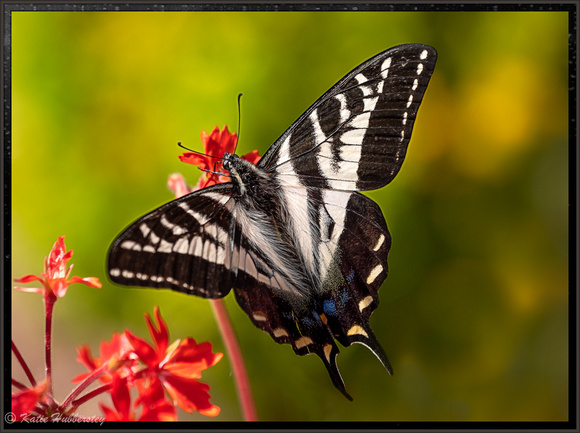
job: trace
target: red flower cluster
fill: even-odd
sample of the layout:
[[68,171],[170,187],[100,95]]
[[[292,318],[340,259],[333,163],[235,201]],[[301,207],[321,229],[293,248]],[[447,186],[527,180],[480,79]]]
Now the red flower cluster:
[[[51,323],[54,303],[65,295],[70,284],[81,283],[100,289],[101,284],[96,277],[70,277],[72,265],[67,269],[66,265],[74,251],[66,251],[64,236],[60,236],[44,263],[44,271],[40,276],[30,275],[14,280],[21,283],[41,281],[43,288],[14,287],[19,290],[29,291],[43,294],[46,307],[45,356],[46,362],[46,378],[40,383],[36,382],[28,366],[13,342],[12,350],[32,385],[28,387],[13,379],[12,383],[18,390],[12,393],[12,413],[7,415],[7,422],[21,421],[30,416],[47,420],[65,416],[82,421],[73,411],[83,403],[105,392],[110,393],[114,408],[100,404],[106,421],[162,421],[177,420],[175,404],[188,412],[196,411],[207,416],[217,416],[221,409],[209,402],[209,386],[198,381],[202,371],[216,364],[222,357],[222,353],[212,353],[211,343],[198,344],[191,338],[176,340],[169,346],[169,332],[157,306],[154,311],[155,319],[144,316],[153,339],[152,345],[127,330],[122,334],[115,333],[111,341],[101,343],[100,357],[92,357],[87,345],[78,348],[78,361],[85,365],[89,372],[76,377],[72,383],[80,383],[61,404],[56,401],[52,391],[51,362]],[[101,386],[83,395],[83,391],[99,379]],[[131,392],[135,387],[138,395],[132,403]]]
[[[228,178],[215,173],[222,173],[227,174],[221,165],[221,160],[225,152],[233,153],[237,143],[237,134],[229,132],[226,125],[221,131],[216,125],[210,134],[203,130],[200,137],[204,147],[204,154],[192,152],[186,152],[179,156],[181,161],[198,166],[201,170],[209,170],[204,172],[195,189],[201,189],[219,183],[227,182]],[[256,165],[260,158],[257,149],[240,157]]]
[[[126,329],[123,335],[115,334],[111,343],[101,343],[100,358],[92,358],[88,346],[78,348],[78,360],[86,366],[90,373],[75,377],[74,382],[81,382],[104,365],[108,366],[106,373],[100,376],[100,381],[109,384],[114,408],[101,404],[106,420],[117,421],[164,421],[177,420],[174,403],[189,413],[196,411],[207,416],[217,416],[221,409],[209,402],[209,386],[198,381],[202,371],[216,364],[222,357],[222,353],[212,353],[212,347],[210,343],[197,344],[193,338],[178,340],[169,346],[169,332],[157,306],[154,308],[155,322],[146,314],[145,318],[153,341],[153,346]],[[131,403],[130,388],[138,389],[138,398]]]

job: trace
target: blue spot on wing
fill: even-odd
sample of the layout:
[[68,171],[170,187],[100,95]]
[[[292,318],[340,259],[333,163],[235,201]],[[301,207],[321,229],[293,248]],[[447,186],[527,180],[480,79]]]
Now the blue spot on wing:
[[323,301],[323,310],[326,315],[335,316],[339,314],[343,311],[346,304],[349,298],[349,294],[347,290],[343,287],[340,292],[340,296],[329,299]]
[[328,315],[332,316],[336,316],[337,312],[336,306],[334,300],[325,300],[323,303],[323,309],[325,314]]
[[353,270],[352,268],[349,274],[346,279],[346,280],[349,284],[353,281],[355,274],[354,268]]
[[343,289],[342,293],[341,294],[341,301],[343,305],[346,304],[346,303],[348,299],[348,294],[346,290],[347,289]]

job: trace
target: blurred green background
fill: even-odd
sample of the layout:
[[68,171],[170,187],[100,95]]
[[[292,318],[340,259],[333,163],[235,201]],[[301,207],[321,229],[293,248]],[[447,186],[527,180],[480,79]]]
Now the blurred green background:
[[[178,141],[201,151],[200,131],[227,124],[233,132],[237,128],[237,93],[243,92],[240,154],[259,148],[261,154],[312,102],[351,69],[378,52],[404,42],[428,43],[438,49],[439,59],[421,108],[403,169],[390,186],[370,194],[381,205],[393,237],[389,275],[381,291],[381,304],[370,320],[394,367],[395,377],[389,377],[373,354],[360,344],[341,350],[338,363],[354,403],[335,390],[321,361],[316,356],[297,357],[288,345],[282,346],[254,327],[229,294],[226,299],[245,357],[261,420],[382,420],[386,421],[465,420],[568,420],[568,15],[564,12],[321,12],[278,13],[166,12],[15,12],[12,16],[12,159],[13,277],[41,273],[43,260],[59,235],[66,235],[67,247],[75,250],[73,275],[99,277],[103,283],[101,291],[76,284],[56,306],[54,324],[56,397],[62,400],[72,388],[69,379],[85,370],[75,360],[75,347],[88,342],[96,356],[100,342],[127,328],[149,339],[142,315],[159,305],[174,339],[189,336],[213,343],[216,351],[225,351],[207,300],[163,290],[130,289],[113,285],[105,276],[105,255],[112,240],[130,222],[173,198],[165,183],[170,173],[181,172],[193,185],[201,172],[179,161]],[[43,308],[40,296],[13,291],[13,337],[38,378],[43,377]],[[229,361],[225,359],[202,375],[211,388],[212,402],[223,409],[215,421],[241,420]],[[96,404],[86,404],[79,414],[100,415]],[[180,420],[209,418],[179,412]],[[16,363],[15,376],[26,382]]]

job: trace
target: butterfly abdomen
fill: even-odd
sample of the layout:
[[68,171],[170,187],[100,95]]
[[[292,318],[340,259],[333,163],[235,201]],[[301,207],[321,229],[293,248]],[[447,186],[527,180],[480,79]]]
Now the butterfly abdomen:
[[294,234],[289,228],[290,217],[278,192],[279,186],[275,178],[265,171],[251,163],[240,158],[236,155],[225,154],[224,159],[224,168],[229,171],[234,189],[233,199],[238,203],[237,210],[237,219],[241,230],[248,234],[246,240],[249,244],[249,248],[256,251],[270,272],[266,272],[261,276],[259,268],[257,272],[258,280],[268,278],[278,290],[278,295],[289,302],[297,306],[303,305],[316,289],[313,285],[317,283],[305,267],[303,256],[297,246]]

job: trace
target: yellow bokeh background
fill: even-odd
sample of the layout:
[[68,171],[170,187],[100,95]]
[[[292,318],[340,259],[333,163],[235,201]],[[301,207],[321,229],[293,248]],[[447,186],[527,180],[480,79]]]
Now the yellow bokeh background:
[[[55,307],[54,368],[56,398],[64,399],[72,387],[70,379],[84,370],[75,359],[77,346],[88,343],[96,354],[100,342],[127,328],[140,335],[147,336],[143,314],[159,304],[174,339],[189,337],[213,343],[216,351],[225,350],[206,300],[164,290],[130,289],[109,283],[105,271],[105,255],[114,237],[133,220],[173,198],[166,185],[169,174],[180,171],[193,185],[200,173],[193,167],[179,162],[177,142],[201,150],[200,133],[225,124],[237,130],[237,94],[242,92],[240,154],[256,149],[262,153],[318,97],[347,72],[376,53],[400,43],[416,42],[435,46],[440,57],[419,113],[403,169],[390,186],[368,194],[380,204],[393,236],[389,275],[381,290],[381,303],[370,322],[395,368],[391,378],[368,350],[358,345],[343,349],[337,361],[354,402],[349,402],[334,389],[320,360],[316,356],[297,357],[288,345],[281,346],[252,325],[230,294],[226,299],[246,359],[260,419],[293,421],[568,421],[568,290],[568,124],[568,12],[53,12],[25,11],[11,13],[12,277],[41,273],[43,260],[59,235],[66,235],[67,247],[74,249],[74,275],[100,277],[102,290],[73,285]],[[12,336],[38,379],[43,376],[43,309],[39,295],[12,292]],[[202,374],[211,388],[212,402],[223,409],[215,422],[242,419],[227,359]],[[77,411],[88,416],[100,414],[93,401]],[[180,420],[207,420],[203,415],[179,413]],[[26,383],[18,364],[13,362],[13,375]]]

